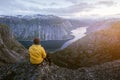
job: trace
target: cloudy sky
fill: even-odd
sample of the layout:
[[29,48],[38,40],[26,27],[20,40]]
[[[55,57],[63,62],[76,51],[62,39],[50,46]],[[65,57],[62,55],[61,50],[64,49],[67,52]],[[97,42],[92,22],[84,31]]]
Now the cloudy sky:
[[55,15],[67,18],[71,18],[88,17],[96,17],[113,16],[119,16],[120,14],[120,0],[0,0],[0,15],[31,15],[36,14],[51,15]]

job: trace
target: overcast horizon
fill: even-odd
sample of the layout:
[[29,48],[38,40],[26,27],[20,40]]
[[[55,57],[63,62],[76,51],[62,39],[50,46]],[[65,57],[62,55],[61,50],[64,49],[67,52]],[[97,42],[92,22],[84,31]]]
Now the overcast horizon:
[[115,1],[111,0],[59,0],[61,1],[55,0],[44,0],[40,1],[36,0],[2,0],[0,4],[0,15],[32,15],[36,14],[49,15],[54,15],[66,18],[74,18],[91,17],[120,17],[120,1],[118,0],[113,0]]

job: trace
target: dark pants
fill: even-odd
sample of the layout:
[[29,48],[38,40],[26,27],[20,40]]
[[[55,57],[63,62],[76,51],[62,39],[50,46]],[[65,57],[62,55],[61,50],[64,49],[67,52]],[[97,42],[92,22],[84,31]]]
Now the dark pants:
[[47,57],[45,59],[46,63],[47,61],[50,66],[51,64],[51,59],[48,54]]

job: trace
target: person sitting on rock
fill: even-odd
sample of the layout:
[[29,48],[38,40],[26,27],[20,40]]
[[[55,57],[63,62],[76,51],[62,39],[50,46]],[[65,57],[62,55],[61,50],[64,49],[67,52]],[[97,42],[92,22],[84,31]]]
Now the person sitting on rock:
[[43,62],[47,55],[44,48],[40,45],[40,39],[39,38],[35,38],[33,42],[35,43],[31,46],[30,47],[29,49],[30,61],[31,64],[41,64]]

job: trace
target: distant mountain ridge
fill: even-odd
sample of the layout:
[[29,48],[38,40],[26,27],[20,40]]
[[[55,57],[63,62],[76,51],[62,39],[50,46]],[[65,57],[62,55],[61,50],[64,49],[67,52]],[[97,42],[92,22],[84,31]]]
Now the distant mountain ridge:
[[33,40],[34,37],[38,37],[42,39],[40,40],[60,40],[69,39],[72,37],[68,34],[70,34],[70,31],[72,27],[71,23],[69,21],[56,16],[50,15],[41,15],[27,16],[23,16],[20,15],[16,16],[1,16],[0,19],[0,23],[8,25],[12,31],[16,39],[17,38],[19,40]]
[[79,27],[89,26],[93,23],[97,21],[93,19],[83,19],[79,20],[75,19],[65,19],[57,16],[51,15],[42,15],[38,14],[36,15],[23,15],[25,16],[21,15],[11,16],[0,15],[0,23],[5,24],[9,26],[13,34],[17,40],[33,40],[34,37],[38,37],[42,40],[65,40],[73,38],[74,37],[70,35],[71,31],[72,30]]
[[87,28],[87,32],[89,35],[89,33],[98,31],[109,27],[114,23],[118,21],[120,21],[120,19],[118,18],[112,18],[108,19],[97,21],[95,23],[89,26],[91,27]]

